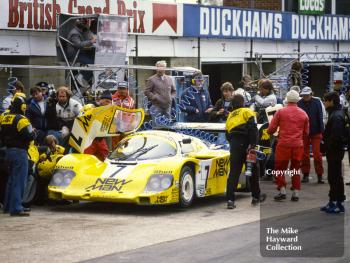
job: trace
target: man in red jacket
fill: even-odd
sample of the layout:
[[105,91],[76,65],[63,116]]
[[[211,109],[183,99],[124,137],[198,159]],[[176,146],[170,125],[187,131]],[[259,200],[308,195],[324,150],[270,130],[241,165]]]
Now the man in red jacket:
[[[309,120],[307,114],[301,109],[296,106],[299,99],[299,95],[296,91],[292,90],[287,93],[286,97],[288,104],[285,108],[278,110],[275,114],[269,126],[268,131],[269,134],[274,134],[279,129],[279,133],[275,156],[275,166],[277,189],[281,192],[275,196],[275,201],[281,201],[286,199],[286,184],[285,175],[291,176],[292,182],[292,188],[294,191],[291,200],[294,201],[299,201],[300,181],[300,167],[303,154],[303,139],[309,134]],[[289,171],[288,169],[289,161],[291,162]]]

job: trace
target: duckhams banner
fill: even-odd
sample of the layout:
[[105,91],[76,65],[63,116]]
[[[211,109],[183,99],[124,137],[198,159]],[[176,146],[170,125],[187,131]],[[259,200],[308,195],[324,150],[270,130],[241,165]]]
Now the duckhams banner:
[[278,12],[220,7],[203,6],[193,5],[184,5],[183,11],[184,25],[183,35],[189,37],[224,38],[248,38],[274,40],[293,40],[350,41],[350,16],[324,16],[300,15],[293,13],[284,13]]

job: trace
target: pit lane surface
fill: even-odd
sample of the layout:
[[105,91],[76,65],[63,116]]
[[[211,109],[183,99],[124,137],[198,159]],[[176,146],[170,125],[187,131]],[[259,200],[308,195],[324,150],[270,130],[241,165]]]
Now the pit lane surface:
[[[97,261],[110,260],[104,262],[123,262],[126,256],[129,262],[134,260],[149,262],[142,255],[148,251],[153,255],[153,261],[159,257],[158,262],[169,261],[169,257],[173,257],[174,262],[194,262],[198,261],[211,262],[259,262],[259,231],[260,208],[250,206],[251,197],[247,194],[239,194],[237,202],[237,210],[227,210],[224,196],[214,197],[202,200],[197,200],[190,209],[180,209],[175,206],[157,207],[140,207],[129,205],[98,203],[82,203],[65,206],[57,206],[33,207],[30,218],[14,218],[4,214],[0,214],[0,262],[74,262],[93,259]],[[287,215],[303,211],[310,211],[324,204],[327,199],[328,185],[316,185],[314,176],[311,183],[303,185],[300,201],[296,203],[288,201],[277,203],[272,200],[275,190],[274,185],[270,182],[262,182],[262,187],[268,194],[268,200],[261,207],[277,208],[261,214],[264,218],[272,218],[282,215]],[[349,239],[349,204],[345,217],[347,241]],[[350,181],[350,174],[346,155],[344,162],[346,182]],[[169,252],[160,253],[158,248],[163,246],[170,248]],[[277,262],[277,259],[265,258],[260,258],[265,262]],[[315,216],[316,222],[322,222],[323,218],[319,217]],[[343,262],[337,258],[332,261],[320,261],[323,262]],[[186,254],[190,254],[185,248],[194,256],[192,261]],[[299,262],[301,259],[293,259],[289,262]],[[345,186],[349,197],[350,187]],[[111,254],[111,258],[99,258]],[[328,226],[325,222],[320,228]],[[251,253],[248,248],[253,248]],[[314,235],[310,235],[311,241]]]

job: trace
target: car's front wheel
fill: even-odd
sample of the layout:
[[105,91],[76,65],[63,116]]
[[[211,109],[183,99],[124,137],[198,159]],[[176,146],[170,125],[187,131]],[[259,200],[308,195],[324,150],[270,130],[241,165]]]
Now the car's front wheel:
[[181,207],[186,207],[190,206],[194,198],[195,194],[194,171],[190,168],[191,167],[185,166],[181,169],[180,180],[179,203]]

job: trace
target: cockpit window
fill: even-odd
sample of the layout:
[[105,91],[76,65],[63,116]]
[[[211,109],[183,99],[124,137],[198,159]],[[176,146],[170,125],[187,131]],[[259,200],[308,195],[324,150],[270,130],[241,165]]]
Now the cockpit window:
[[138,135],[129,137],[123,140],[118,144],[116,148],[109,157],[110,159],[125,160],[133,161],[136,160],[145,160],[156,159],[174,156],[176,155],[177,149],[176,144],[164,138],[151,135],[152,136]]

